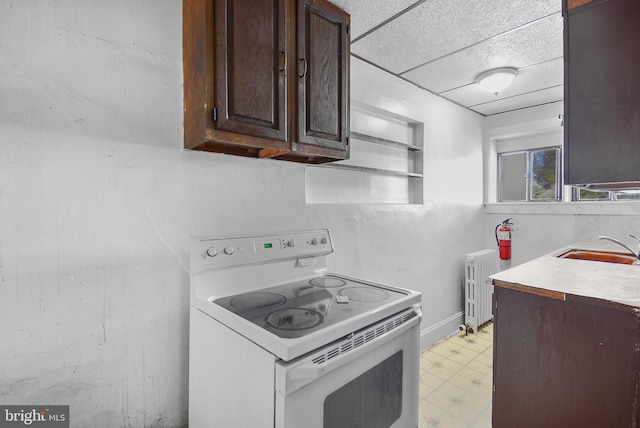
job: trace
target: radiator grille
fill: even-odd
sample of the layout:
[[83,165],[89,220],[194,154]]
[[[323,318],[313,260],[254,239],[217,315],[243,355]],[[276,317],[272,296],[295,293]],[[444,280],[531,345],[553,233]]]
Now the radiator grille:
[[338,342],[332,347],[322,353],[317,355],[312,358],[313,364],[322,364],[337,356],[348,352],[355,349],[364,344],[391,332],[418,315],[413,309],[411,311],[392,318],[383,322],[379,325],[357,332],[351,337]]
[[492,309],[492,301],[493,285],[489,277],[498,271],[498,262],[496,249],[487,249],[471,253],[465,255],[465,324],[467,331],[476,332],[479,326],[489,321],[493,318]]

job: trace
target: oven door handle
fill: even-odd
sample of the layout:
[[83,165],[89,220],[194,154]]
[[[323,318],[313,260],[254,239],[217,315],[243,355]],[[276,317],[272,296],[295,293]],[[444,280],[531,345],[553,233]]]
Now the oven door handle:
[[419,307],[411,309],[416,314],[411,319],[383,334],[357,347],[342,353],[321,363],[313,362],[322,356],[314,355],[300,362],[288,367],[278,367],[286,372],[285,376],[287,385],[286,393],[288,394],[332,371],[358,358],[384,342],[392,340],[401,335],[416,325],[420,323],[421,317],[421,311]]

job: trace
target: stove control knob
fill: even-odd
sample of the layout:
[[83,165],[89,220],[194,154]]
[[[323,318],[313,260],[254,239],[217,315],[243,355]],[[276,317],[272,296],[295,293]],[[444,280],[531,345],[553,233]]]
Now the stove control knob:
[[317,245],[318,243],[318,242],[317,238],[312,238],[311,243],[313,245]]
[[224,249],[224,253],[227,255],[232,255],[234,252],[234,248],[231,246],[226,246]]
[[320,244],[327,244],[327,239],[326,237],[322,237],[320,242],[322,243]]
[[207,249],[206,253],[209,257],[213,257],[217,256],[218,252],[216,248],[214,247],[209,247],[211,248]]
[[295,245],[295,241],[292,239],[291,239],[287,241],[286,244],[287,247],[294,247]]

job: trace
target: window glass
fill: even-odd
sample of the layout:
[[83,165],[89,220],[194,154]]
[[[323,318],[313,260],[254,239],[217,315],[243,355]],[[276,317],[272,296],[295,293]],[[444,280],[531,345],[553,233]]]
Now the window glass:
[[530,152],[531,166],[531,181],[530,200],[553,200],[557,199],[558,181],[557,175],[558,169],[558,149],[552,148],[550,149],[538,150]]
[[611,195],[609,191],[593,190],[586,189],[582,188],[575,188],[574,195],[574,200],[584,201],[603,200],[611,200]]
[[527,152],[518,152],[514,153],[508,153],[500,154],[500,178],[501,190],[500,201],[526,201]]
[[621,191],[615,192],[615,200],[640,200],[640,191],[636,190],[630,190],[628,191]]

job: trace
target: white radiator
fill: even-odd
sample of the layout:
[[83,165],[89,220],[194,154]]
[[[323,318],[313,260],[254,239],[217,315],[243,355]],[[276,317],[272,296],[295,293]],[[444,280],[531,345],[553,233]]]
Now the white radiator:
[[460,328],[465,328],[467,333],[471,332],[476,333],[479,325],[480,326],[492,319],[492,299],[493,289],[492,280],[488,277],[498,271],[498,264],[497,251],[493,249],[487,249],[466,254],[465,259],[465,325]]

